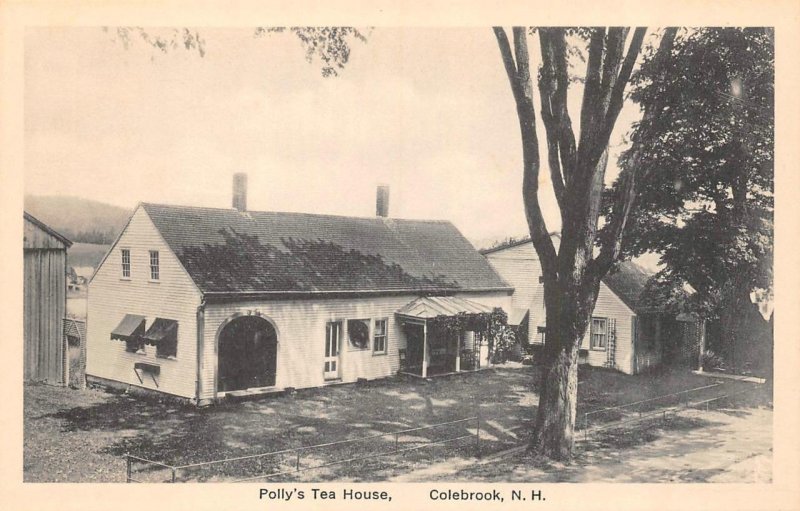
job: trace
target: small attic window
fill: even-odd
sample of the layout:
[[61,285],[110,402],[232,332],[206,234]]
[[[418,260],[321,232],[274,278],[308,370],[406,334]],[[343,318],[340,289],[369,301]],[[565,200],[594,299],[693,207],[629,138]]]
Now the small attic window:
[[129,279],[131,275],[131,266],[130,249],[121,249],[121,262],[122,278]]
[[150,264],[150,280],[156,281],[160,279],[159,256],[159,252],[152,250],[149,252]]

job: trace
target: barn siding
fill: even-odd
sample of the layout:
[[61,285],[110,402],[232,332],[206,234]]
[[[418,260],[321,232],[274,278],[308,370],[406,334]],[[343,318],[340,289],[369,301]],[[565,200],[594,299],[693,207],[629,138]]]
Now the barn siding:
[[24,361],[24,380],[45,382],[55,384],[66,384],[66,375],[64,342],[60,331],[66,305],[66,250],[24,250]]
[[[196,312],[201,300],[200,294],[176,257],[167,246],[143,208],[139,207],[134,213],[127,227],[114,245],[97,271],[88,288],[87,335],[87,375],[94,376],[190,398],[194,398],[197,375],[197,331]],[[124,341],[110,340],[110,333],[119,323],[126,313],[146,316],[148,328],[156,317],[178,320],[177,356],[173,359],[156,357],[156,346],[145,346],[145,354],[126,353]],[[133,370],[136,361],[160,365],[159,387],[147,377],[142,384]],[[155,283],[149,280],[149,250],[159,250],[160,281]],[[121,278],[121,251],[124,247],[131,250],[131,278],[127,280]]]
[[[532,243],[525,243],[485,255],[496,271],[515,289],[513,297],[513,307],[530,309],[529,324],[530,338],[532,342],[538,340],[537,327],[546,325],[544,302],[544,285],[540,283],[541,269],[538,258]],[[632,350],[633,352],[632,319],[636,315],[602,282],[593,315],[593,317],[616,318],[616,341],[615,368],[629,374],[633,372]],[[582,341],[581,348],[589,351],[588,364],[605,367],[607,360],[607,351],[589,350],[590,334],[588,328],[586,335]]]
[[[350,299],[329,299],[273,301],[252,301],[227,304],[208,304],[205,313],[204,351],[202,370],[202,399],[211,399],[215,397],[217,361],[217,336],[228,319],[241,314],[259,314],[272,322],[278,333],[278,346],[276,388],[304,388],[324,385],[323,370],[325,328],[327,321],[344,320],[345,325],[340,358],[340,374],[342,382],[353,382],[360,378],[373,379],[389,376],[399,371],[399,350],[405,348],[405,337],[394,313],[409,302],[415,299],[415,295]],[[346,319],[377,319],[388,318],[387,355],[373,355],[371,350],[358,350],[351,348],[347,340]],[[501,307],[508,311],[511,301],[507,293],[465,293],[458,296],[488,305]]]
[[25,218],[23,233],[23,249],[52,250],[63,251],[67,249],[64,242],[52,234],[47,232],[34,223]]
[[23,237],[23,302],[23,354],[24,366],[23,373],[25,381],[36,381],[65,386],[68,380],[68,365],[67,352],[64,339],[61,333],[61,325],[65,315],[66,303],[66,245],[63,241],[27,219],[27,214],[24,220]]

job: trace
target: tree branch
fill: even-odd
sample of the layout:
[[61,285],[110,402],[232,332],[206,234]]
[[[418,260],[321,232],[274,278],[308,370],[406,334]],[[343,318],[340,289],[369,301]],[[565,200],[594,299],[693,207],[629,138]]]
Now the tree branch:
[[[634,149],[631,159],[630,170],[621,174],[618,180],[617,191],[612,210],[609,228],[603,242],[600,254],[592,261],[591,272],[597,279],[605,275],[620,256],[622,249],[622,242],[626,224],[637,195],[637,178],[640,171],[640,162],[642,155],[641,142],[634,142]],[[644,28],[637,28],[620,74],[621,79],[624,72],[629,77],[632,72],[632,68],[639,50],[633,56],[631,52],[634,47],[640,48],[643,38]],[[677,32],[677,28],[667,28],[660,42],[656,58],[661,59],[667,58],[672,49]],[[646,109],[643,116],[643,122],[648,122],[655,118],[660,110],[660,102],[655,102]],[[623,91],[618,89],[624,89],[624,82],[618,81],[615,88],[615,97],[618,93],[620,104]]]
[[[646,31],[646,27],[637,27],[634,32],[631,42],[624,60],[617,76],[610,91],[608,108],[604,115],[600,140],[609,140],[615,124],[624,102],[624,91],[626,86],[630,80],[634,66],[642,47],[643,41]],[[624,37],[621,42],[624,44]]]
[[604,46],[605,28],[593,28],[591,34],[589,48],[589,55],[585,77],[584,92],[582,101],[581,116],[579,151],[583,148],[589,146],[593,137],[595,120],[596,99],[600,90],[601,80],[601,73],[602,58]]
[[[535,122],[535,112],[533,104],[533,90],[530,77],[526,30],[524,27],[514,27],[514,57],[505,31],[500,27],[495,27],[494,30],[516,103],[523,147],[523,183],[522,190],[527,222],[533,243],[541,262],[543,274],[548,281],[557,277],[556,253],[545,222],[538,199],[538,182],[540,166],[540,159]],[[516,56],[516,65],[513,64]]]
[[561,136],[560,118],[555,115],[554,108],[559,108],[558,104],[560,99],[557,93],[559,86],[557,77],[556,64],[558,57],[551,39],[550,29],[544,28],[539,30],[542,65],[539,81],[539,86],[542,118],[544,123],[547,142],[548,162],[555,196],[563,219],[563,215],[566,210],[565,197],[565,185],[562,175],[559,149]]
[[518,94],[516,89],[517,75],[517,71],[509,41],[505,31],[502,27],[493,27],[493,31],[497,40],[501,55],[502,60],[515,98],[516,99]]

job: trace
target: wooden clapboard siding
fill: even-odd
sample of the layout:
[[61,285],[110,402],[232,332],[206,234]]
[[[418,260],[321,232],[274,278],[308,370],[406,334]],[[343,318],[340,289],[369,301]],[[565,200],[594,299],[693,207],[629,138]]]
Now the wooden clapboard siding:
[[510,247],[487,255],[487,259],[494,268],[514,289],[511,307],[521,309],[529,309],[528,329],[530,342],[534,342],[537,338],[537,325],[544,325],[545,314],[543,292],[543,286],[538,282],[541,275],[541,269],[532,244],[527,243]]
[[[616,343],[614,368],[629,374],[633,372],[632,350],[633,351],[632,319],[635,315],[620,298],[611,291],[606,285],[601,283],[597,301],[592,316],[599,318],[616,319]],[[607,361],[607,351],[590,349],[590,327],[587,331],[580,348],[588,350],[588,364],[598,366],[605,366]]]
[[[197,330],[196,311],[201,302],[201,294],[175,256],[168,247],[143,208],[139,207],[133,214],[127,226],[96,272],[88,288],[87,335],[87,375],[95,376],[189,398],[194,398],[197,376]],[[126,352],[124,342],[110,339],[110,333],[126,314],[136,314],[146,316],[148,328],[157,317],[178,320],[177,356],[173,359],[157,358],[155,346],[145,346],[146,355]],[[133,367],[137,361],[160,365],[159,387],[149,378],[140,383]],[[149,250],[159,250],[160,278],[158,282],[150,282]],[[131,279],[122,279],[121,252],[123,248],[131,250]]]
[[[353,382],[360,378],[372,379],[386,377],[396,373],[399,368],[399,350],[405,348],[406,341],[400,324],[393,313],[414,299],[416,295],[404,295],[353,299],[321,299],[274,301],[249,301],[221,304],[209,304],[205,311],[204,351],[202,369],[201,398],[205,400],[215,398],[217,362],[217,336],[228,320],[237,315],[258,314],[267,319],[276,327],[278,338],[276,388],[304,388],[324,385],[323,370],[324,344],[327,321],[342,320],[344,324],[340,361],[341,382]],[[371,350],[358,350],[351,347],[347,339],[346,319],[371,319],[371,338],[375,319],[388,319],[387,355],[373,354]],[[468,293],[456,295],[478,302],[507,309],[510,305],[510,298],[506,292]]]
[[[486,257],[495,269],[515,290],[512,299],[514,308],[526,308],[530,309],[529,324],[530,338],[532,342],[538,340],[537,327],[546,325],[544,302],[544,286],[538,279],[542,275],[539,260],[532,243],[528,242],[510,246],[503,249],[487,252]],[[633,373],[632,353],[633,349],[632,324],[631,320],[636,314],[615,294],[602,282],[593,314],[593,317],[616,318],[616,341],[615,368],[626,373]],[[582,341],[581,348],[589,350],[588,363],[592,365],[605,366],[607,361],[606,351],[588,349],[590,333],[588,328],[586,335]]]
[[24,267],[23,271],[24,283],[23,337],[24,379],[60,385],[65,385],[68,380],[68,363],[66,342],[62,334],[62,324],[66,307],[66,252],[69,242],[40,222],[26,214],[24,220]]

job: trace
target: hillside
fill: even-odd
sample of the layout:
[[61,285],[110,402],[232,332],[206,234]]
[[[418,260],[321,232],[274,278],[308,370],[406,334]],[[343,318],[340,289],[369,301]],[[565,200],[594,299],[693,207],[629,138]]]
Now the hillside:
[[67,253],[67,265],[71,267],[88,267],[97,268],[111,245],[103,244],[74,243],[69,249]]
[[122,229],[131,213],[128,209],[96,201],[76,197],[60,196],[40,196],[26,195],[25,200],[25,210],[37,218],[50,226],[74,242],[87,243],[106,245],[111,244]]

